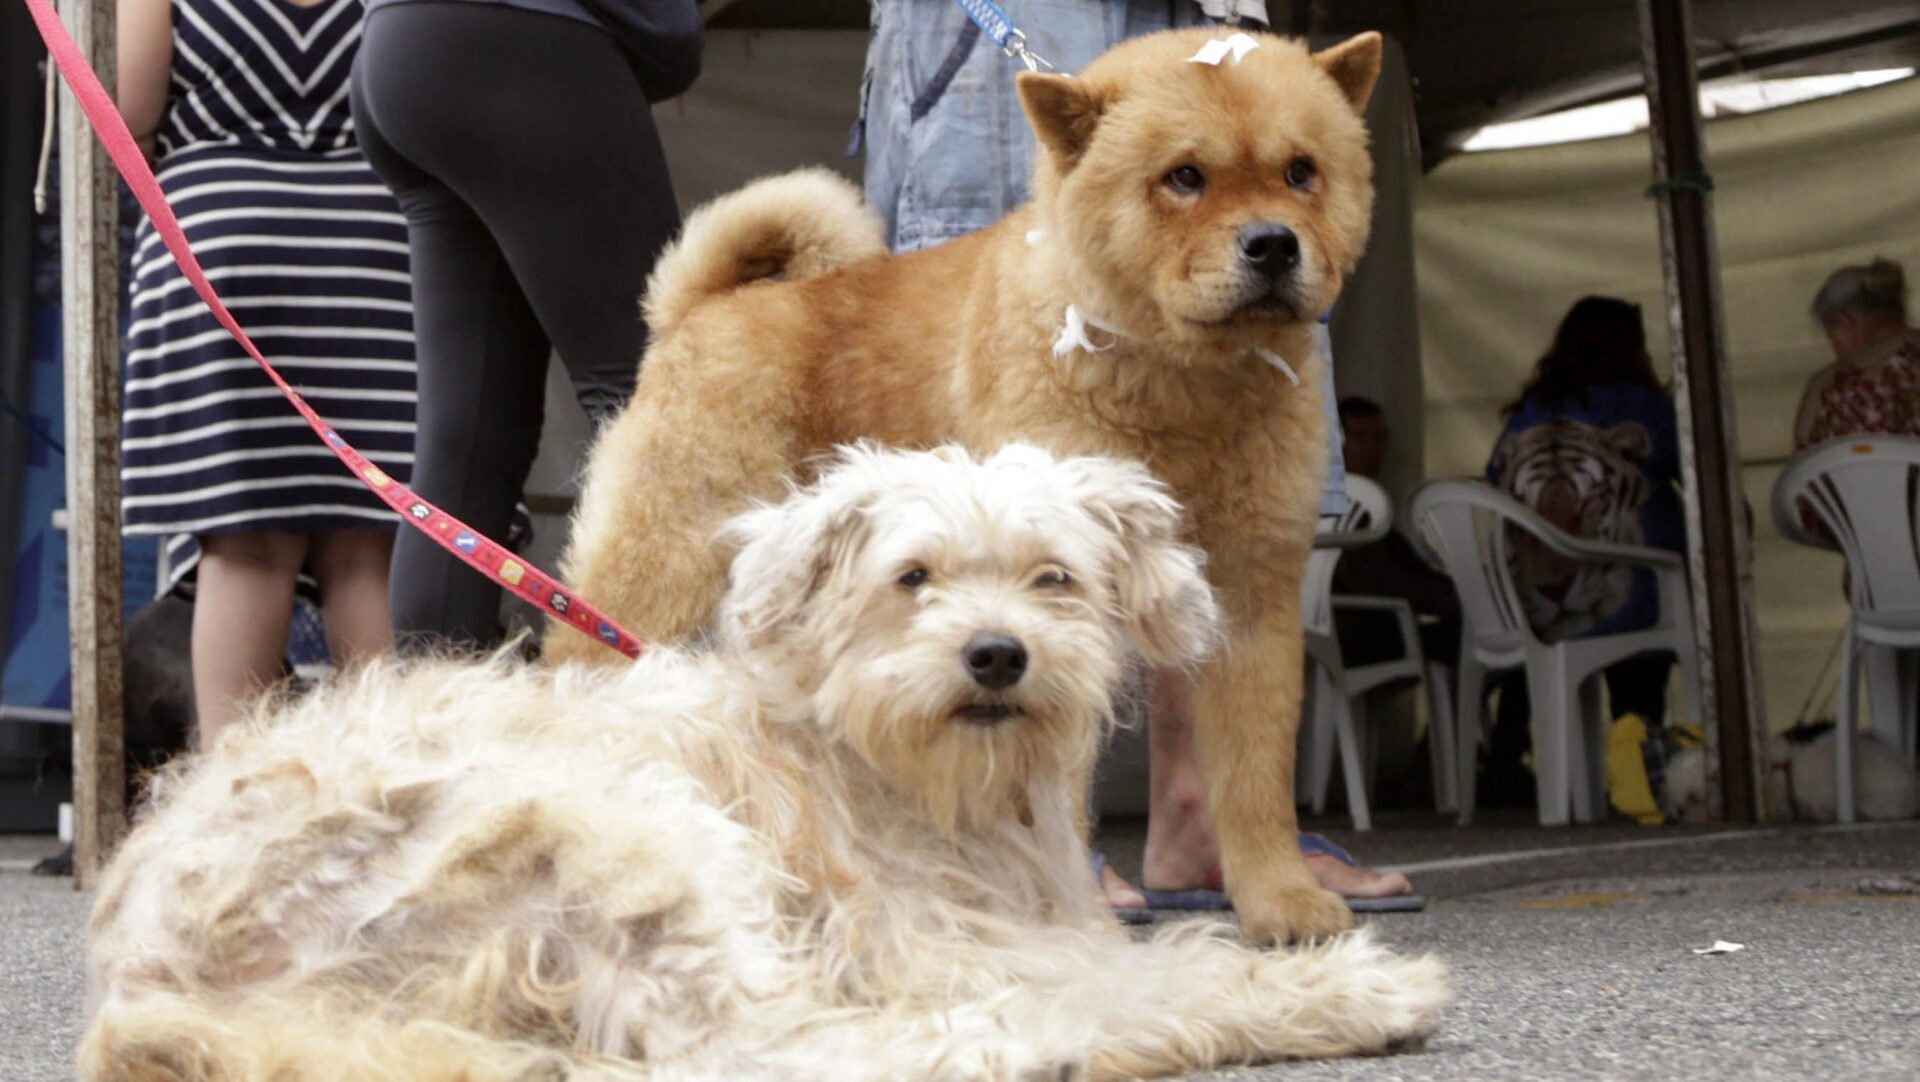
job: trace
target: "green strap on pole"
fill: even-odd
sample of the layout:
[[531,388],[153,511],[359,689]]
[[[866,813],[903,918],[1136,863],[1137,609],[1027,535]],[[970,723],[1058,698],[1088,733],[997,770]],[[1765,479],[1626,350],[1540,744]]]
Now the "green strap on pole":
[[1714,183],[1711,175],[1704,172],[1696,172],[1676,175],[1650,185],[1646,191],[1647,198],[1657,198],[1684,191],[1705,196],[1714,190]]

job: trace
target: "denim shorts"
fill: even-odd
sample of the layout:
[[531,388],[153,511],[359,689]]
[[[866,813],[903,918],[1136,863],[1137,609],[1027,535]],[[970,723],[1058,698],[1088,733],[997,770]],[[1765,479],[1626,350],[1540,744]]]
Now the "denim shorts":
[[[1020,63],[1004,55],[953,0],[874,0],[861,115],[850,150],[865,145],[865,197],[885,223],[890,244],[897,251],[919,250],[988,226],[1025,203],[1035,146],[1014,86]],[[1168,28],[1210,24],[1194,0],[999,0],[1026,38],[1028,48],[1063,72],[1076,72],[1123,39]],[[1321,365],[1330,454],[1321,514],[1338,515],[1346,509],[1340,428],[1330,363]],[[1326,328],[1315,331],[1323,357],[1331,358]]]

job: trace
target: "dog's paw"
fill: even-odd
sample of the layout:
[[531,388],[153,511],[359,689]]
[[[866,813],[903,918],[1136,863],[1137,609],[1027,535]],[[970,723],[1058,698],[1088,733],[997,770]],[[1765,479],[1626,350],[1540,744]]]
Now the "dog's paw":
[[1355,919],[1342,897],[1329,891],[1313,886],[1254,892],[1242,899],[1236,891],[1235,902],[1245,935],[1252,941],[1284,944],[1326,940],[1355,927]]

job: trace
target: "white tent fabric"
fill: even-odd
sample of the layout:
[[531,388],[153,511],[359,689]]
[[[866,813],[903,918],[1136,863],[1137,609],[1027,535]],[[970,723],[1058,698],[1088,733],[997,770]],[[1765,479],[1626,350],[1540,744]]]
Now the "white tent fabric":
[[[1886,255],[1920,272],[1920,81],[1909,79],[1878,88],[1707,125],[1740,453],[1747,496],[1756,513],[1755,569],[1760,662],[1769,731],[1793,724],[1845,619],[1838,559],[1783,541],[1766,522],[1769,491],[1791,449],[1792,418],[1806,378],[1831,360],[1829,347],[1806,311],[1815,289],[1834,267]],[[1568,306],[1584,293],[1614,294],[1643,304],[1657,365],[1666,372],[1668,352],[1656,211],[1644,193],[1650,180],[1649,143],[1643,134],[1577,144],[1458,156],[1428,175],[1417,194],[1416,255],[1424,372],[1426,473],[1431,477],[1480,473],[1499,429],[1498,408],[1514,394]]]

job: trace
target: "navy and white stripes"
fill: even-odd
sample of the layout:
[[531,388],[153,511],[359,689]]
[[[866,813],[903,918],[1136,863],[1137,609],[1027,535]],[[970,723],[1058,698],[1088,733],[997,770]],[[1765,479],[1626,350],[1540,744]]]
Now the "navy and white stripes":
[[[173,0],[174,64],[169,106],[159,137],[158,176],[209,276],[265,353],[350,442],[397,479],[411,474],[415,390],[406,228],[393,198],[354,146],[347,100],[348,74],[360,30],[361,0],[325,0],[305,9],[277,0]],[[171,535],[176,575],[192,564],[192,535],[225,530],[312,530],[393,525],[395,517],[333,458],[192,293],[148,223],[142,222],[135,257],[123,404],[124,517],[128,534]]]

